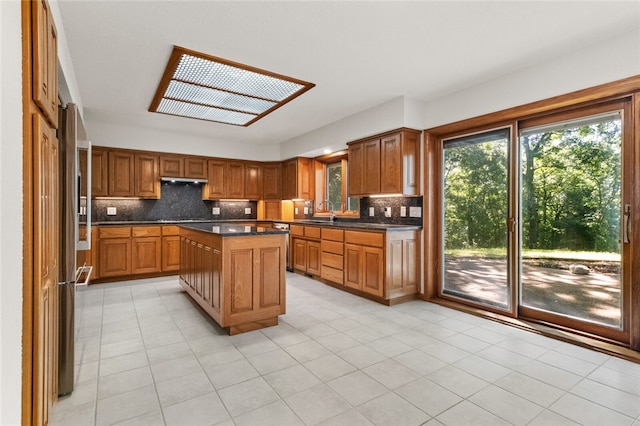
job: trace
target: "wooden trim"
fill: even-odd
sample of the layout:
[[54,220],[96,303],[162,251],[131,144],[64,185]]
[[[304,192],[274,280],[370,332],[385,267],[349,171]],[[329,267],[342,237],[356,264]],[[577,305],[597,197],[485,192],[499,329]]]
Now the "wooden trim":
[[26,426],[33,424],[33,318],[34,313],[33,284],[34,280],[33,223],[34,218],[33,195],[33,166],[32,123],[31,112],[35,107],[32,100],[32,63],[31,6],[31,2],[22,1],[22,90],[23,122],[23,177],[23,235],[22,250],[23,254],[22,271],[23,276],[22,289],[23,300],[22,309],[22,384],[21,409],[22,425]]
[[[640,212],[640,187],[637,183],[640,178],[639,174],[640,172],[640,92],[636,92],[632,97],[632,103],[631,107],[633,119],[624,125],[633,127],[633,150],[634,166],[632,171],[631,180],[637,184],[631,185],[632,189],[633,210],[631,227],[632,231],[631,240],[636,242],[636,248],[640,246],[640,218],[638,212]],[[630,347],[636,351],[640,351],[640,270],[637,265],[640,265],[640,250],[636,250],[632,247],[631,254],[630,265],[636,265],[629,271],[631,283],[630,300]]]
[[578,105],[596,101],[601,102],[621,96],[627,96],[631,93],[640,90],[640,74],[631,77],[589,88],[553,97],[523,105],[443,125],[426,129],[425,132],[440,135],[464,131],[469,131],[493,123],[507,121],[520,120],[550,112],[557,112],[565,108],[574,107]]

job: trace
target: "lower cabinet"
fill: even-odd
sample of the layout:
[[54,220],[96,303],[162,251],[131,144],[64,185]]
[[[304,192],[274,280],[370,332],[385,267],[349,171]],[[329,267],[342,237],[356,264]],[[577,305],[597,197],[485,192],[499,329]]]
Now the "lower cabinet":
[[[103,282],[113,278],[141,275],[155,275],[162,274],[167,275],[178,272],[180,265],[180,246],[179,227],[174,225],[159,226],[155,225],[135,226],[108,226],[93,227],[96,233],[92,241],[91,257],[95,259],[93,279],[97,279]],[[88,251],[84,258],[90,257]]]
[[333,227],[311,227],[322,231],[319,247],[318,242],[309,238],[307,227],[300,225],[291,225],[291,261],[294,270],[310,274],[329,284],[345,287],[363,295],[368,295],[381,302],[391,304],[410,299],[420,292],[419,279],[419,230],[398,230],[376,231],[344,229]]

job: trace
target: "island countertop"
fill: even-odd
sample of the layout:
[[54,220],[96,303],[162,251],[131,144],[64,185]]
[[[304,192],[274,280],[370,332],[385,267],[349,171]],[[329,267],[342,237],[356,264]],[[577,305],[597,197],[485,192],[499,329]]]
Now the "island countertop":
[[241,223],[203,223],[196,222],[192,223],[181,223],[177,225],[182,227],[224,236],[237,236],[258,235],[289,234],[288,230],[275,229],[257,226],[244,225]]

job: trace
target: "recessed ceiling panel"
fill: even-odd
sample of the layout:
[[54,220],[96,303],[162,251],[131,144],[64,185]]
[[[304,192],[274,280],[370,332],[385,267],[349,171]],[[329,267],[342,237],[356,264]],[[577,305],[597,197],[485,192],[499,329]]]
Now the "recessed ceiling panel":
[[247,126],[315,86],[311,83],[197,52],[175,46],[149,111],[238,125]]

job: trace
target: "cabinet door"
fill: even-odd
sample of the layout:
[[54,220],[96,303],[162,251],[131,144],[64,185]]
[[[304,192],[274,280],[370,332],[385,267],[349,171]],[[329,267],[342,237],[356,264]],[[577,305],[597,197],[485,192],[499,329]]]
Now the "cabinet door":
[[362,289],[363,272],[362,271],[362,246],[351,244],[344,244],[344,284],[348,287],[359,290]]
[[264,163],[262,171],[263,173],[263,198],[267,200],[280,200],[282,197],[282,164],[278,162],[279,163]]
[[91,180],[91,197],[104,197],[108,196],[108,151],[98,147],[93,147],[91,154],[92,179]]
[[108,177],[109,191],[109,196],[122,197],[131,197],[135,195],[134,184],[134,155],[131,153],[118,150],[111,150],[109,153],[109,173]]
[[184,177],[188,178],[199,179],[207,179],[207,160],[203,158],[187,157],[184,160]]
[[162,241],[161,237],[141,237],[132,239],[132,274],[148,273],[161,272],[161,267]]
[[361,143],[350,144],[348,151],[348,192],[350,196],[355,195],[359,195],[363,193],[362,185],[363,183],[363,163],[364,159],[363,154],[363,144]]
[[317,275],[321,275],[321,246],[320,242],[311,241],[307,241],[307,266],[306,271],[311,274]]
[[368,293],[381,297],[383,297],[384,291],[384,253],[382,248],[362,246],[362,290]]
[[150,154],[135,154],[135,196],[145,198],[156,199],[160,199],[160,182],[158,170],[158,156]]
[[307,268],[307,261],[306,257],[307,253],[307,242],[308,241],[296,238],[293,238],[291,242],[291,260],[292,268],[301,271],[306,272]]
[[282,170],[282,198],[290,200],[291,199],[297,198],[297,163],[296,158],[283,163]]
[[260,163],[250,162],[245,162],[245,180],[244,197],[253,200],[258,200],[262,198],[262,167]]
[[176,155],[160,155],[160,176],[165,177],[184,177],[184,160],[182,156]]
[[180,264],[180,236],[166,236],[162,238],[162,271],[175,271],[179,270]]
[[310,200],[314,199],[314,174],[313,159],[309,158],[298,158],[297,161],[296,175],[297,183],[296,194],[295,198],[299,198],[305,200]]
[[227,169],[225,174],[226,196],[229,198],[245,198],[244,190],[245,182],[245,167],[244,162],[238,161],[227,161]]
[[203,195],[204,199],[215,199],[226,198],[225,179],[225,173],[226,165],[224,160],[208,160],[208,181],[204,188]]
[[380,169],[381,165],[380,160],[380,143],[379,138],[375,140],[367,141],[363,143],[363,165],[364,163],[362,187],[364,194],[376,194],[380,192]]
[[54,129],[58,127],[58,79],[57,56],[57,32],[48,3],[43,0],[32,1],[33,63],[33,99],[40,108],[49,123]]
[[402,183],[403,177],[403,161],[401,149],[401,138],[399,134],[387,136],[382,138],[380,142],[381,150],[381,161],[383,165],[381,170],[380,185],[380,193],[403,193],[403,187]]
[[131,275],[131,238],[108,238],[99,240],[99,277],[105,277],[127,275]]

